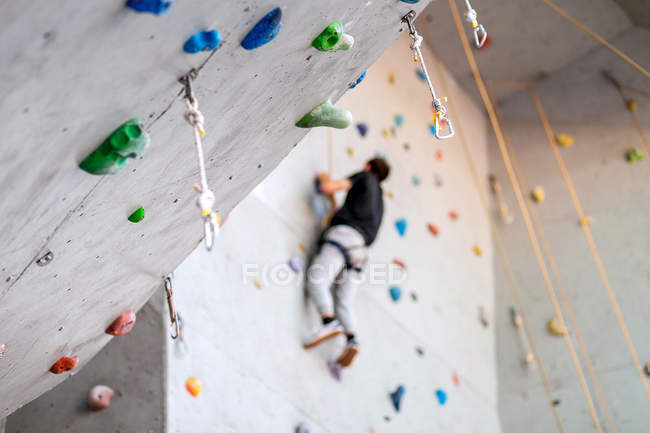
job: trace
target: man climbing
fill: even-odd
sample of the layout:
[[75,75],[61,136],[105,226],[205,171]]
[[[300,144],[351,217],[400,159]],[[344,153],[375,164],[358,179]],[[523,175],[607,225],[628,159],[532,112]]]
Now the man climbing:
[[304,348],[312,348],[326,340],[345,332],[348,343],[336,363],[339,367],[346,367],[350,365],[359,351],[359,344],[355,338],[356,326],[351,304],[357,287],[361,279],[361,272],[367,260],[369,247],[375,239],[383,216],[383,192],[379,184],[389,175],[390,167],[383,158],[375,158],[367,162],[363,170],[347,178],[336,180],[331,179],[327,173],[320,173],[316,178],[317,191],[331,197],[338,191],[348,191],[344,204],[332,217],[329,226],[323,233],[319,241],[319,249],[310,266],[307,275],[307,284],[308,292],[321,316],[322,325],[303,342]]

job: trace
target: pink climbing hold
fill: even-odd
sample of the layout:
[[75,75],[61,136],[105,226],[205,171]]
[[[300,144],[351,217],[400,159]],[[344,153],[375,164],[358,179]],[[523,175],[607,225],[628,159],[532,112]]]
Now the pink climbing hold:
[[135,324],[136,318],[136,314],[132,310],[128,310],[116,318],[109,326],[105,331],[108,334],[116,336],[121,336],[126,334],[130,332]]
[[454,385],[459,386],[460,384],[460,380],[459,376],[457,372],[454,372],[452,376],[452,380],[454,384]]
[[68,357],[64,356],[55,362],[51,367],[49,371],[55,374],[60,374],[72,370],[77,366],[78,362],[78,357]]
[[458,219],[459,214],[455,211],[451,210],[450,212],[449,210],[449,216],[451,220],[455,220]]
[[87,401],[88,407],[91,410],[96,411],[104,409],[110,406],[111,399],[114,394],[113,390],[107,386],[103,385],[95,385],[89,392]]

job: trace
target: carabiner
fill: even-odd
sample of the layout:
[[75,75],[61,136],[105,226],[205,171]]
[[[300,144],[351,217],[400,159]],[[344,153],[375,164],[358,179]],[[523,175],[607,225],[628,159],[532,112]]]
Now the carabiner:
[[[484,25],[478,24],[474,29],[474,39],[476,48],[480,49],[484,45],[487,38],[487,32],[483,26]],[[482,33],[482,37],[478,35]]]
[[170,320],[170,327],[172,330],[170,333],[171,338],[174,339],[178,338],[179,334],[179,326],[178,317],[175,308],[173,298],[173,293],[171,279],[168,275],[164,279],[164,287],[166,294]]
[[[452,124],[450,120],[445,116],[436,115],[434,124],[435,130],[435,134],[434,134],[436,138],[441,140],[448,139],[454,136],[455,132]],[[444,119],[448,127],[448,134],[440,134],[440,130],[442,129],[440,125],[442,119]]]
[[215,239],[217,235],[219,230],[219,226],[216,214],[212,213],[205,215],[204,220],[204,243],[207,251],[211,251]]

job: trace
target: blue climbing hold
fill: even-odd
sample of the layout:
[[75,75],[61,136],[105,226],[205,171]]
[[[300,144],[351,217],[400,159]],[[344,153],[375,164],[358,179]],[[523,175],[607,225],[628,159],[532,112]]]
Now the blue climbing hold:
[[412,179],[411,179],[414,186],[419,186],[421,182],[420,178],[417,176],[416,175],[412,176]]
[[394,302],[398,302],[401,297],[402,293],[402,289],[398,286],[393,286],[389,288],[389,293]]
[[403,115],[400,114],[396,114],[394,120],[395,121],[395,125],[398,127],[402,126],[404,119]]
[[204,30],[193,35],[184,43],[183,50],[187,53],[191,53],[191,54],[206,50],[211,51],[216,49],[219,45],[221,41],[221,37],[218,31],[214,30]]
[[398,219],[395,223],[396,228],[400,236],[404,236],[407,228],[407,223],[406,219],[402,218]]
[[259,47],[271,41],[277,36],[281,29],[282,11],[280,7],[276,7],[259,21],[250,31],[246,36],[241,43],[242,47],[248,50],[251,50]]
[[401,402],[401,401],[405,392],[405,388],[403,385],[399,385],[396,390],[392,393],[390,393],[390,398],[393,405],[396,411],[400,412]]
[[402,2],[410,4],[415,4],[419,2],[419,0],[401,0]]
[[429,130],[431,134],[435,136],[436,132],[436,129],[434,124],[430,124],[429,126]]
[[385,159],[383,160],[388,160],[387,155],[379,151],[376,151],[375,153],[375,157],[378,158]]
[[358,123],[356,126],[358,131],[362,137],[365,137],[367,133],[368,128],[366,124],[364,123]]
[[416,72],[417,77],[422,81],[425,81],[426,79],[426,77],[424,73],[419,69],[417,69]]
[[366,77],[367,71],[364,71],[357,79],[354,83],[349,86],[350,89],[354,88],[363,81],[364,78]]
[[437,389],[435,392],[436,395],[439,403],[440,405],[444,405],[447,401],[447,394],[441,389]]
[[143,13],[152,13],[156,15],[161,15],[167,12],[172,6],[173,0],[127,0],[126,6],[138,12]]

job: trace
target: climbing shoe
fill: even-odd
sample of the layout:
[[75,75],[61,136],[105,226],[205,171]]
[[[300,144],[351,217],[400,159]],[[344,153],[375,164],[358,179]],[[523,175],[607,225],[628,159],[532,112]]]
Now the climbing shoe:
[[359,351],[359,343],[353,339],[347,343],[345,349],[341,355],[336,362],[344,367],[348,367],[352,363]]
[[339,321],[335,319],[335,320],[323,325],[312,334],[308,338],[303,341],[303,347],[307,349],[314,347],[331,338],[338,335],[342,334],[344,331],[342,326]]

